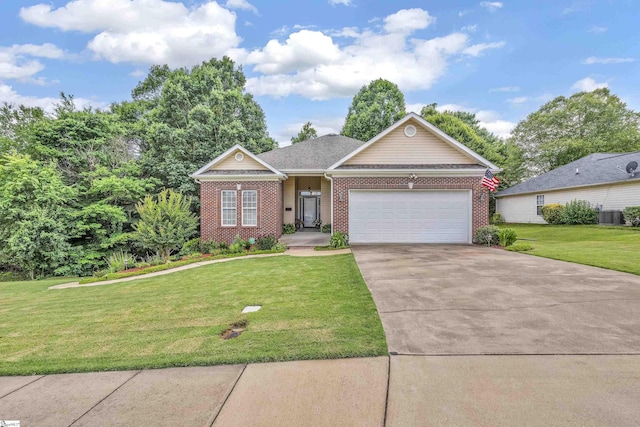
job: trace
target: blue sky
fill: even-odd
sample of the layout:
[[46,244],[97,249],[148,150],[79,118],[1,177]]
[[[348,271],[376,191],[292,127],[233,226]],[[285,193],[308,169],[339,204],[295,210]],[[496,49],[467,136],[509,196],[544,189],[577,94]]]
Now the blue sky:
[[409,109],[418,112],[422,105],[437,102],[441,107],[475,112],[487,129],[506,137],[514,125],[553,97],[606,86],[636,110],[640,110],[640,36],[637,19],[640,14],[640,2],[634,0],[442,1],[289,0],[259,1],[244,0],[204,1],[130,0],[12,1],[0,2],[0,101],[51,108],[60,91],[75,95],[78,105],[99,107],[130,98],[130,92],[152,64],[166,63],[172,66],[190,66],[213,57],[229,55],[243,66],[248,79],[247,88],[265,110],[270,134],[285,145],[305,121],[311,121],[320,133],[339,132],[352,97],[363,84],[380,77],[394,81],[403,92]]

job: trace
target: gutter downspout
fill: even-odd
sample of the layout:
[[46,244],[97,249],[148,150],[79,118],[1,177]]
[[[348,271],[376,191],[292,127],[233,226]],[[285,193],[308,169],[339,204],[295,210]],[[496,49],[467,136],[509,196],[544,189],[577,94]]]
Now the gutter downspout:
[[331,234],[333,234],[334,230],[334,223],[333,219],[334,213],[334,193],[333,182],[333,178],[329,176],[328,176],[325,171],[324,176],[324,177],[329,180],[331,184],[330,187],[330,195],[331,199],[330,203],[331,215],[330,213],[331,225]]

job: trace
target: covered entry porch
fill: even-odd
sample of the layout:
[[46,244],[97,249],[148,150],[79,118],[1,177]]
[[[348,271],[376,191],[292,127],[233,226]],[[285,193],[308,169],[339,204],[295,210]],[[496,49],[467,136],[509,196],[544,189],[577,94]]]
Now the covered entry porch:
[[326,225],[331,223],[331,182],[321,174],[315,174],[293,175],[290,173],[288,179],[284,181],[283,198],[283,224],[293,224],[298,232],[303,231],[320,231],[321,225]]

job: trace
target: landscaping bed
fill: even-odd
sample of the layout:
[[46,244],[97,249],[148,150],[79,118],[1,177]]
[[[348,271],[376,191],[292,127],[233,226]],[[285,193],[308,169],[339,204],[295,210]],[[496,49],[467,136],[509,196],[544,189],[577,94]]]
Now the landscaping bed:
[[[160,276],[106,286],[84,287],[47,291],[48,286],[65,282],[70,279],[0,283],[0,375],[17,375],[135,369],[312,359],[374,356],[387,354],[383,330],[374,303],[351,253],[329,257],[275,257],[250,259],[236,263],[219,263]],[[224,340],[221,335],[238,323],[246,325],[237,337]],[[262,306],[259,312],[241,314],[243,308],[252,305]]]

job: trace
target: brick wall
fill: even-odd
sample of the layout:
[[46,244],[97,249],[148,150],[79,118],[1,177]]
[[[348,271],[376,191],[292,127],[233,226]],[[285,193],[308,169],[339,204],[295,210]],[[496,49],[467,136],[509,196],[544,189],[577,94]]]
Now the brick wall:
[[[334,212],[334,231],[348,232],[349,193],[349,189],[381,189],[386,190],[395,189],[408,190],[408,177],[371,177],[335,178],[334,180],[333,206]],[[413,190],[436,189],[472,189],[472,203],[473,207],[472,220],[472,237],[476,229],[489,224],[489,202],[488,189],[480,185],[481,177],[419,177],[414,180]],[[343,201],[340,201],[340,193],[343,193]],[[483,201],[478,200],[482,193]]]
[[[200,185],[201,211],[201,239],[206,240],[224,241],[230,244],[238,233],[243,239],[256,238],[267,235],[274,235],[277,239],[282,235],[283,205],[282,181],[203,181]],[[237,220],[236,226],[221,226],[221,190],[232,190],[237,191],[236,206]],[[257,190],[258,205],[257,210],[257,226],[242,226],[242,190]],[[241,184],[241,190],[237,190],[237,184]]]

